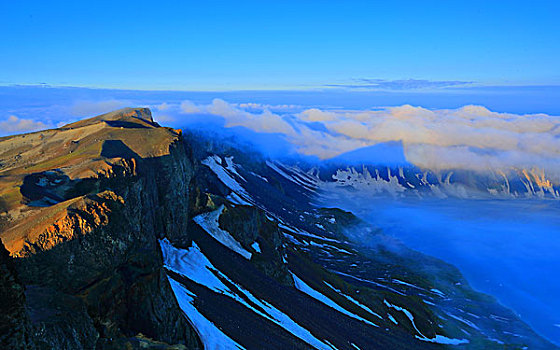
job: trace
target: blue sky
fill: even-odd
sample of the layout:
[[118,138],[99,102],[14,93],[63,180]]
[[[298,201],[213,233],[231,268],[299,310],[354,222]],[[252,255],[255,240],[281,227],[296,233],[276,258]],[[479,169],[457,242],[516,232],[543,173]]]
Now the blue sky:
[[[560,21],[556,20],[560,9],[559,1],[345,1],[260,1],[220,2],[215,1],[109,2],[3,1],[0,5],[0,67],[0,85],[45,83],[58,86],[75,86],[138,89],[203,90],[299,89],[320,88],[329,85],[345,86],[366,85],[373,79],[408,81],[414,79],[428,82],[427,88],[442,88],[436,82],[473,82],[479,85],[560,85]],[[392,89],[403,84],[388,84],[383,88]],[[413,82],[416,89],[421,83]]]

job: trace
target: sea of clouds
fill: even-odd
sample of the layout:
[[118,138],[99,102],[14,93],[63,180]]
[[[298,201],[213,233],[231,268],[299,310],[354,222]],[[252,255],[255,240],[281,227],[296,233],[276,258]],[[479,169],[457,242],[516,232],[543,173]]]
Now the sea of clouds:
[[322,159],[328,159],[359,148],[391,141],[402,141],[406,159],[413,164],[430,169],[446,169],[463,168],[477,170],[512,168],[540,168],[557,174],[560,170],[558,159],[560,155],[560,117],[543,114],[529,114],[523,115],[493,112],[484,107],[471,105],[455,109],[444,109],[434,110],[408,105],[361,110],[326,110],[315,107],[294,112],[276,111],[295,107],[285,106],[257,106],[253,104],[250,109],[215,98],[210,104],[199,105],[184,100],[179,107],[179,118],[187,118],[191,115],[205,114],[218,116],[224,119],[226,127],[242,127],[261,133],[280,134],[302,154],[316,156]]
[[[250,94],[230,98],[229,102],[224,98],[211,98],[211,94],[206,94],[199,98],[185,99],[170,93],[155,93],[124,92],[114,98],[105,98],[100,92],[98,96],[70,91],[56,100],[52,91],[62,94],[59,90],[44,89],[48,94],[42,99],[19,101],[15,100],[11,105],[7,104],[0,115],[0,136],[56,127],[75,120],[103,113],[126,106],[146,106],[151,108],[155,119],[164,125],[188,128],[195,119],[198,125],[217,132],[221,130],[246,129],[267,139],[281,139],[297,153],[322,159],[328,159],[352,151],[377,144],[395,141],[402,143],[406,160],[420,167],[432,169],[461,169],[484,170],[489,169],[536,168],[543,169],[548,176],[560,176],[560,117],[543,113],[531,114],[499,113],[478,105],[468,105],[457,108],[426,108],[406,104],[388,107],[348,108],[325,104],[321,105],[281,103],[250,102]],[[115,95],[113,90],[105,93]],[[210,119],[221,123],[210,123]]]

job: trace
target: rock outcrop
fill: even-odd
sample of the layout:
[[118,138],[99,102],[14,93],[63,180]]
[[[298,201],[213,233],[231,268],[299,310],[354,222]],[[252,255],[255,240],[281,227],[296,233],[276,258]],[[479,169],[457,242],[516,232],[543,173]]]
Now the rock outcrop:
[[13,260],[4,246],[0,242],[0,300],[3,300],[0,304],[0,348],[7,349],[33,349],[33,344],[31,337],[31,328],[28,316],[25,310],[26,301],[25,296],[25,289],[18,276]]
[[[165,237],[173,241],[187,241],[188,203],[194,164],[188,147],[182,142],[181,131],[160,127],[154,122],[148,109],[125,109],[48,131],[0,139],[3,192],[10,191],[7,187],[22,188],[15,200],[6,195],[5,229],[0,236],[14,259],[2,256],[2,260],[12,259],[22,284],[17,283],[12,274],[3,274],[3,286],[13,300],[10,305],[21,314],[4,313],[22,327],[14,327],[14,339],[20,339],[13,348],[26,348],[25,337],[46,348],[68,349],[115,348],[170,344],[180,344],[188,348],[200,348],[201,344],[179,308],[165,276],[158,240]],[[35,151],[46,143],[53,147],[43,153]],[[25,316],[31,332],[24,332]],[[25,303],[22,285],[27,286]],[[27,304],[27,314],[22,308]]]

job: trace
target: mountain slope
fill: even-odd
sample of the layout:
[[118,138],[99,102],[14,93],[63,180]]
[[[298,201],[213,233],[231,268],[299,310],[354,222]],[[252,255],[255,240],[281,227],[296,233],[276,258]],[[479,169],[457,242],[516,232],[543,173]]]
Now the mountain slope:
[[[375,335],[376,341],[354,340],[360,348],[377,348],[373,345],[388,335],[402,342],[389,344],[393,347],[402,347],[404,342],[415,348],[427,348],[431,342],[447,343],[455,348],[483,349],[500,348],[521,348],[525,347],[546,349],[555,347],[538,336],[512,312],[499,305],[494,299],[474,291],[456,268],[438,260],[410,250],[348,213],[335,209],[318,208],[312,204],[321,192],[321,186],[316,173],[307,173],[296,167],[258,159],[255,155],[247,162],[247,155],[237,150],[215,148],[213,152],[228,154],[222,157],[212,156],[203,161],[230,190],[229,198],[240,198],[239,203],[254,205],[267,213],[269,219],[277,221],[282,233],[288,240],[287,266],[296,278],[303,279],[304,290],[315,289],[308,294],[328,296],[348,308],[341,299],[347,302],[353,300],[358,309],[374,311],[368,315],[378,315],[361,323],[372,322],[382,327],[368,329],[364,334]],[[355,311],[354,316],[368,317],[351,308],[340,312]],[[411,343],[410,336],[425,343]],[[375,242],[378,249],[364,248]],[[354,337],[361,332],[350,332]],[[404,329],[409,336],[400,334]],[[381,328],[383,334],[375,334]]]
[[18,277],[4,279],[2,287],[14,288],[14,322],[22,327],[16,346],[55,349],[185,348],[304,349],[425,349],[450,347],[476,349],[522,348],[547,349],[554,348],[493,299],[473,291],[454,267],[400,246],[396,250],[382,244],[377,250],[363,248],[359,241],[366,239],[385,240],[383,234],[343,210],[316,207],[313,200],[320,189],[316,173],[307,173],[201,137],[156,125],[147,109],[125,109],[51,130],[0,139],[0,196],[3,207],[0,237],[11,255],[4,264]]

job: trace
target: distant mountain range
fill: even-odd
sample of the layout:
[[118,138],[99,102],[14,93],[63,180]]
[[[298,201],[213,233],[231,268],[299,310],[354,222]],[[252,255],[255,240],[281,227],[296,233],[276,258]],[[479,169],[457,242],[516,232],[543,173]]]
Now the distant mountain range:
[[549,179],[541,169],[511,169],[507,171],[499,170],[482,172],[469,170],[443,170],[436,171],[426,170],[410,165],[399,166],[367,165],[357,166],[329,166],[321,168],[319,180],[327,185],[333,183],[337,186],[355,189],[373,194],[386,194],[394,196],[434,196],[442,198],[449,197],[478,199],[483,198],[541,198],[560,199],[560,184],[556,183]]

